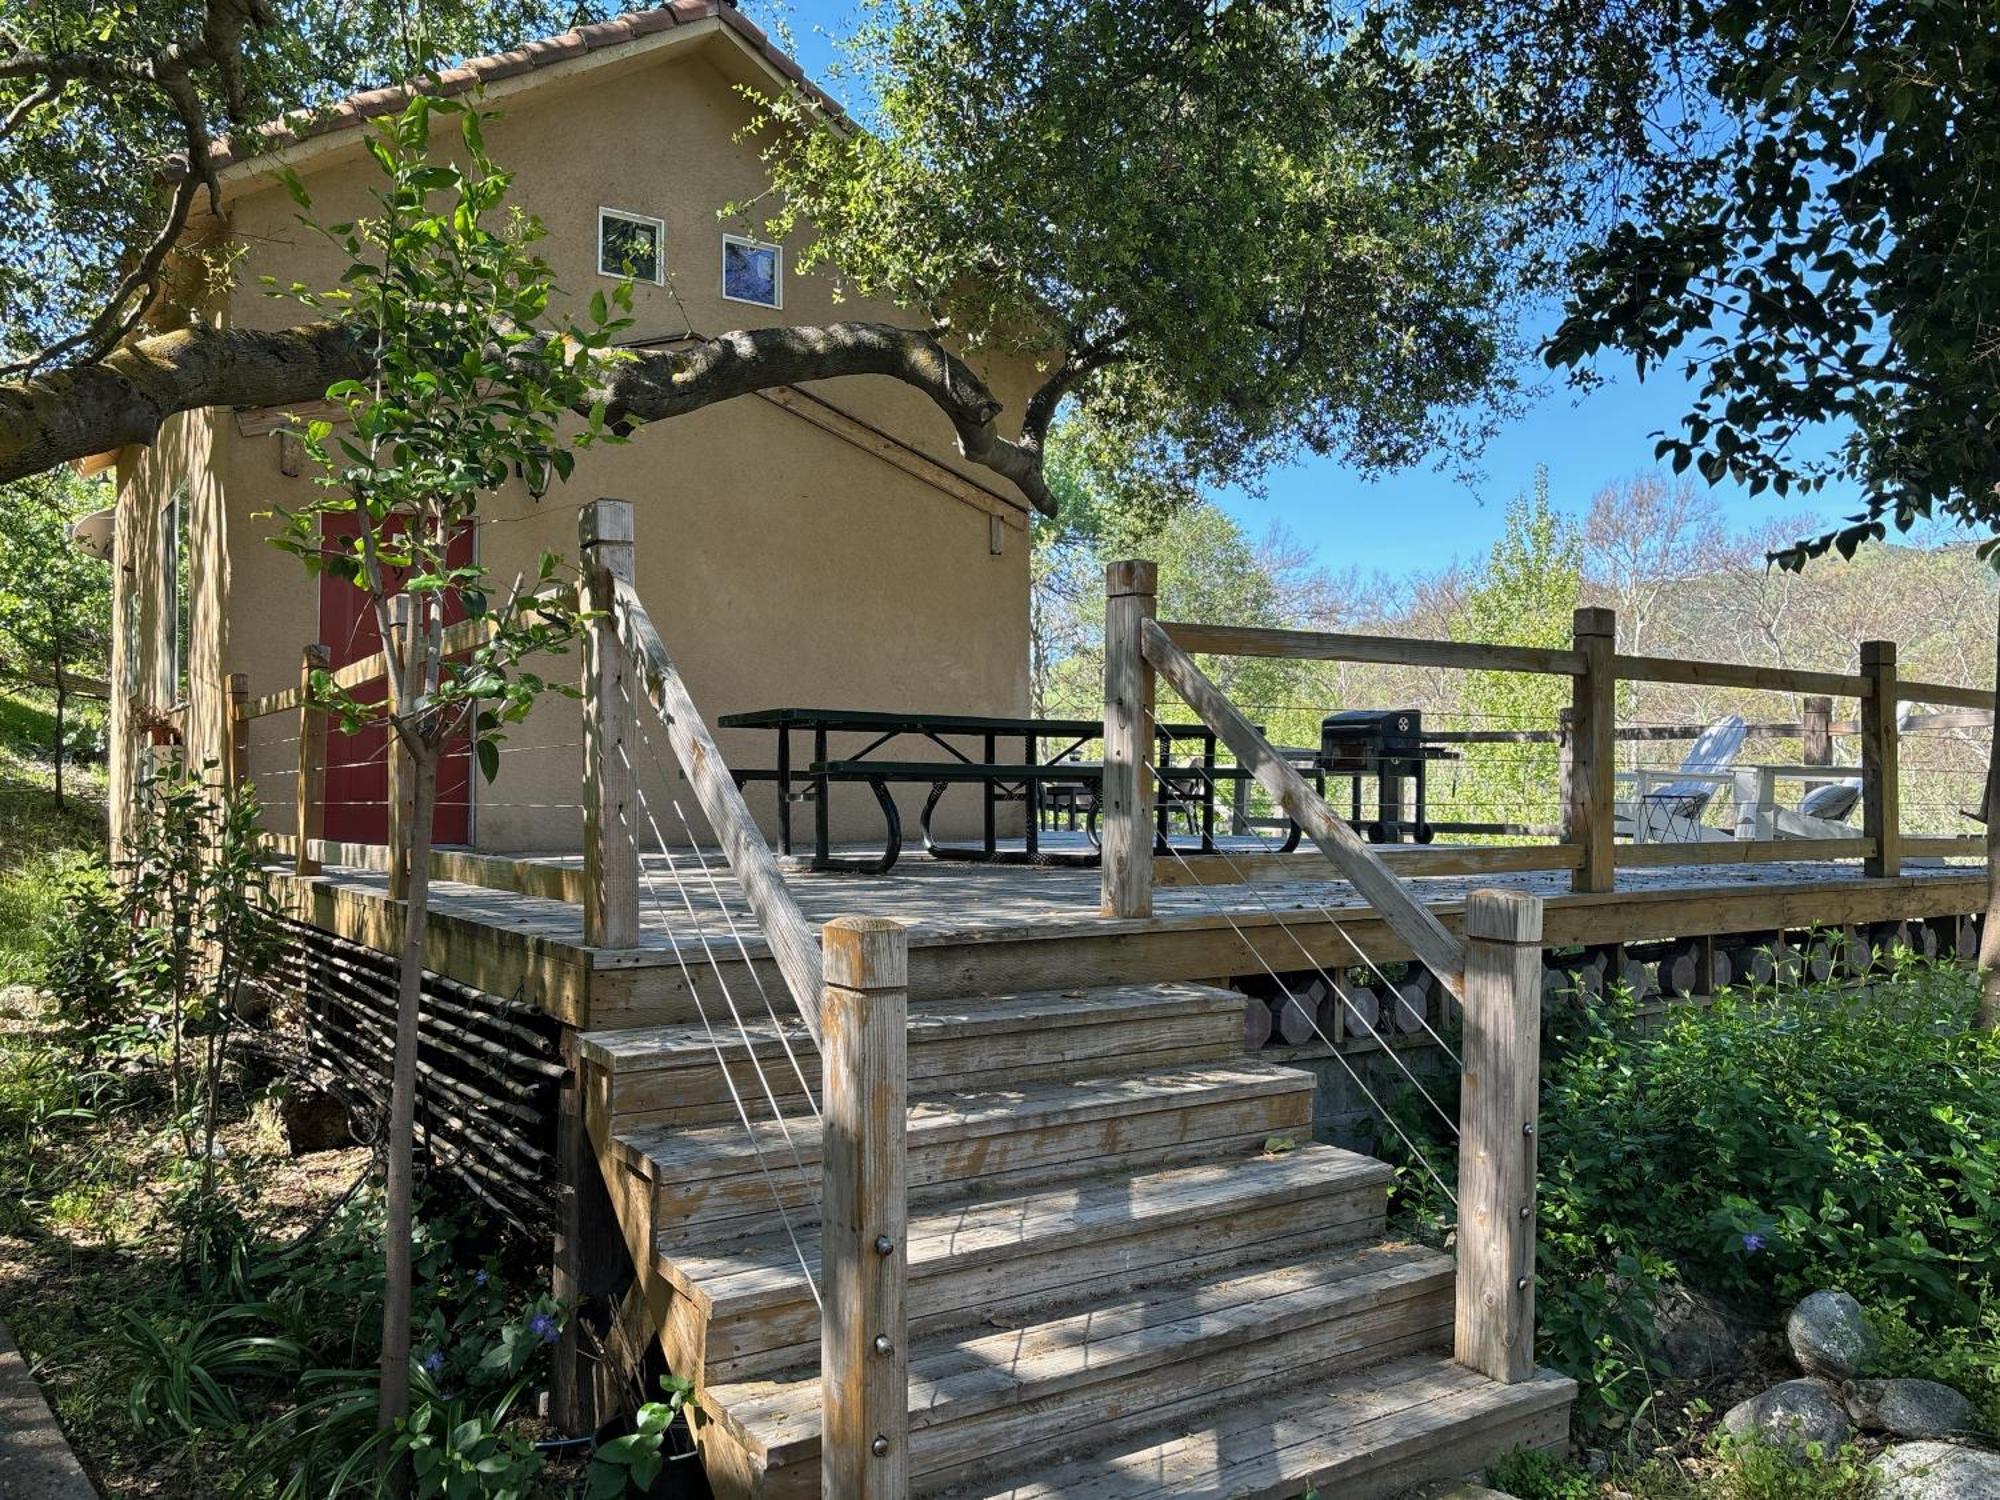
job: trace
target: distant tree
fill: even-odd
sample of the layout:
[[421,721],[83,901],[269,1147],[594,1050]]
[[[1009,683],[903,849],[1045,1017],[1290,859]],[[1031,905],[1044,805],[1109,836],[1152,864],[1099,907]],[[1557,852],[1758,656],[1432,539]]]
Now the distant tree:
[[[1527,646],[1566,647],[1571,643],[1575,610],[1582,597],[1584,544],[1576,523],[1552,508],[1546,468],[1538,468],[1533,489],[1508,504],[1502,535],[1493,545],[1485,567],[1465,592],[1452,625],[1454,639]],[[1552,809],[1559,760],[1553,743],[1502,746],[1507,753],[1483,755],[1467,766],[1470,784],[1459,794],[1469,805],[1486,805],[1486,815],[1472,821],[1517,822],[1521,810]],[[1552,730],[1569,697],[1565,680],[1541,674],[1478,672],[1466,674],[1462,705],[1472,729]]]
[[[1676,468],[1782,495],[1819,489],[1838,476],[1861,486],[1864,507],[1843,526],[1780,549],[1776,562],[1792,570],[1940,514],[1988,534],[1984,556],[2000,556],[2000,387],[1993,370],[2000,334],[2000,35],[1990,5],[1972,0],[1867,0],[1857,4],[1801,5],[1768,0],[1711,0],[1686,6],[1671,77],[1699,83],[1686,130],[1634,158],[1617,226],[1576,262],[1571,303],[1547,350],[1552,363],[1577,365],[1606,350],[1633,355],[1641,372],[1679,359],[1697,387],[1684,423],[1658,445]],[[2000,1027],[2000,880],[1990,895],[1980,961],[1987,975],[1982,1019]],[[2000,740],[1995,741],[1985,800],[1988,861],[2000,869]],[[1820,458],[1822,430],[1836,445]]]
[[1647,651],[1651,643],[1650,626],[1660,605],[1677,586],[1716,572],[1734,562],[1721,509],[1708,491],[1684,477],[1669,478],[1653,473],[1641,473],[1604,488],[1593,497],[1582,526],[1583,562],[1586,583],[1616,603],[1620,649],[1637,654]]
[[111,635],[111,567],[80,552],[69,537],[72,522],[107,502],[107,486],[78,479],[65,468],[17,482],[0,492],[0,663],[10,673],[53,691],[54,720],[51,750],[56,805],[65,803],[65,770],[76,676],[85,675],[102,680],[105,671]]

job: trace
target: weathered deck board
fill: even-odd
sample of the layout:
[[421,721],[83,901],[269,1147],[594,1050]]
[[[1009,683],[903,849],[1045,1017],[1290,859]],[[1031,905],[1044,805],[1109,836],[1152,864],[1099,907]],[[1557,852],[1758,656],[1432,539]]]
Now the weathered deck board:
[[[791,871],[786,879],[809,923],[850,915],[891,916],[910,927],[912,1000],[1021,989],[1193,979],[1356,961],[1356,947],[1379,960],[1406,956],[1395,937],[1348,883],[1337,879],[1270,881],[1249,885],[1160,887],[1149,918],[1111,919],[1098,915],[1099,877],[1094,869],[943,862],[913,854],[886,875]],[[711,855],[715,876],[692,870],[686,904],[662,859],[647,860],[638,946],[617,950],[585,949],[581,907],[557,900],[444,880],[431,888],[441,970],[481,988],[532,998],[563,1017],[600,1027],[694,1020],[682,963],[700,991],[714,994],[710,955],[732,976],[757,975],[780,1008],[786,1000],[740,890]],[[1547,901],[1546,940],[1551,945],[1628,941],[1969,913],[1984,906],[1986,871],[1980,863],[1908,865],[1897,878],[1867,878],[1856,863],[1791,861],[1621,870],[1612,893],[1572,893],[1567,870],[1409,877],[1409,884],[1454,929],[1467,894],[1480,887],[1531,891]],[[382,873],[335,866],[311,882],[278,876],[301,916],[378,946],[397,929]],[[739,983],[738,1001],[762,1015],[766,1002],[751,983]],[[550,867],[576,863],[577,856],[547,856]]]

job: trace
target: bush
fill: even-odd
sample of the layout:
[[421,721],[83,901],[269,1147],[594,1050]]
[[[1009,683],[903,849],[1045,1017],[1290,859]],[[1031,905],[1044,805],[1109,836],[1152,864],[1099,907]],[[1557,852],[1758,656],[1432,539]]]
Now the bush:
[[2000,1297],[2000,1037],[1971,1027],[1978,981],[1964,969],[1911,964],[1864,992],[1815,987],[1675,1008],[1648,1028],[1635,1024],[1628,1004],[1613,997],[1546,1046],[1541,1110],[1538,1317],[1545,1360],[1583,1382],[1577,1416],[1587,1426],[1625,1421],[1647,1403],[1657,1363],[1652,1309],[1661,1284],[1672,1278],[1731,1300],[1749,1315],[1774,1320],[1803,1293],[1840,1287],[1925,1331],[1975,1327]]
[[2000,1436],[2000,1300],[1988,1298],[1970,1323],[1923,1327],[1912,1321],[1906,1303],[1890,1303],[1870,1309],[1870,1320],[1882,1338],[1880,1374],[1930,1379],[1958,1389],[1972,1402],[1979,1425],[1989,1435]]
[[1519,1500],[1594,1500],[1599,1487],[1583,1469],[1563,1455],[1541,1450],[1517,1448],[1500,1455],[1486,1470],[1488,1484]]

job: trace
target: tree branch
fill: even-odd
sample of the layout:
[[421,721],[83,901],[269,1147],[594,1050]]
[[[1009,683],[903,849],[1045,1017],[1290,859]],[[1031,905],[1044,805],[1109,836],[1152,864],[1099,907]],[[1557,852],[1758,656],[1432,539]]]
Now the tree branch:
[[[150,445],[173,413],[209,407],[278,407],[315,402],[337,380],[364,378],[372,369],[371,333],[355,325],[329,322],[272,332],[194,326],[127,344],[99,362],[0,384],[0,483],[125,445]],[[929,333],[870,321],[732,332],[663,349],[631,351],[596,393],[610,422],[627,428],[676,417],[753,392],[812,381],[863,375],[887,376],[922,392],[951,421],[964,457],[1007,479],[1043,514],[1055,515],[1055,503],[1043,480],[1040,442],[1006,439],[996,425],[1003,406],[971,369]]]

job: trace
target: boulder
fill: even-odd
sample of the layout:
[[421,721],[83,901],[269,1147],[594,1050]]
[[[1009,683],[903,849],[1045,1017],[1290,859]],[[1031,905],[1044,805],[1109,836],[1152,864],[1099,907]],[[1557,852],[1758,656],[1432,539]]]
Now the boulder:
[[1878,1342],[1857,1301],[1844,1292],[1822,1291],[1810,1294],[1794,1308],[1787,1322],[1787,1337],[1793,1355],[1804,1372],[1834,1380],[1852,1380],[1864,1372],[1876,1354]]
[[336,1099],[316,1089],[301,1087],[286,1090],[278,1096],[277,1108],[290,1154],[295,1157],[326,1151],[343,1149],[355,1143],[346,1106]]
[[1850,1430],[1848,1417],[1835,1388],[1824,1380],[1805,1378],[1784,1382],[1727,1410],[1722,1424],[1731,1437],[1741,1440],[1759,1439],[1803,1457],[1807,1444],[1817,1444],[1823,1452],[1830,1452],[1846,1440]]
[[1990,1500],[2000,1493],[2000,1454],[1929,1441],[1902,1444],[1885,1450],[1871,1466],[1880,1483],[1878,1500]]
[[1955,1389],[1935,1381],[1907,1378],[1854,1381],[1845,1391],[1847,1410],[1857,1425],[1866,1430],[1881,1431],[1909,1439],[1938,1438],[1971,1431],[1975,1425],[1973,1409],[1968,1399]]
[[1672,1374],[1680,1378],[1705,1378],[1730,1372],[1742,1366],[1745,1331],[1732,1321],[1715,1301],[1681,1285],[1663,1287],[1655,1302],[1654,1313],[1662,1353]]

